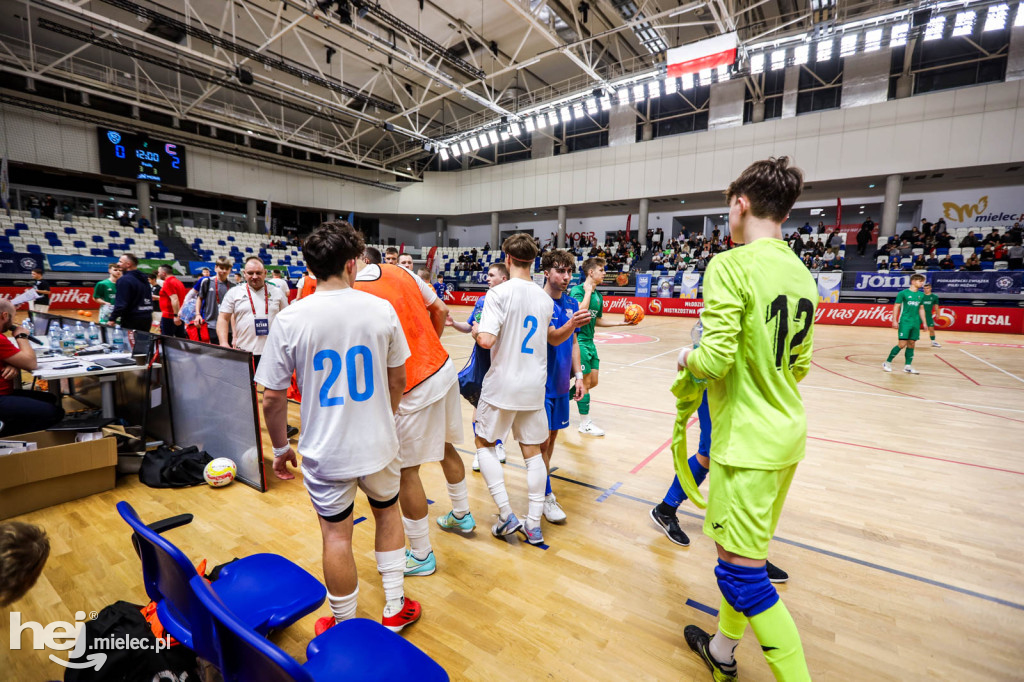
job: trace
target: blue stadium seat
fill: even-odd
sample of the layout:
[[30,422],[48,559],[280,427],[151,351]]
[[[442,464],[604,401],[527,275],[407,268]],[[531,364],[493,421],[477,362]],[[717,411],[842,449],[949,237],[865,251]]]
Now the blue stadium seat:
[[226,246],[226,242],[223,240],[218,240],[217,243],[218,246]]
[[136,243],[134,239],[127,236],[124,240],[125,247],[123,248],[127,249],[129,244],[130,245],[134,245]]
[[57,234],[54,232],[44,232],[44,238],[50,239],[53,238],[57,238]]
[[18,236],[19,232],[16,228],[6,228],[4,231],[5,236],[10,237],[14,237]]
[[118,231],[110,230],[108,233],[109,236],[113,238],[118,238],[120,237],[120,233]]
[[964,265],[964,261],[963,256],[959,254],[956,254],[949,257],[958,268]]
[[91,240],[92,242],[97,243],[102,243],[105,241],[104,238],[98,235],[92,235]]
[[86,248],[86,242],[78,240],[73,242],[73,246],[76,248]]
[[14,229],[17,231],[26,230],[28,229],[28,225],[24,223],[20,222],[16,222],[15,224],[14,222]]
[[54,238],[48,240],[49,245],[52,246],[61,246],[63,245],[61,241],[61,240]]
[[[90,255],[96,256],[100,256],[103,255],[103,249],[95,248],[91,248],[90,251]],[[148,255],[148,253],[146,257],[150,257]]]
[[36,253],[41,254],[42,252],[41,247],[36,244],[30,244],[26,246],[27,253]]
[[11,253],[16,252],[12,244],[6,243],[0,243],[0,252]]
[[949,248],[937,248],[936,251],[936,255],[948,255],[949,251]]
[[228,235],[227,238],[228,241],[235,241],[235,240],[234,236],[230,235]]
[[77,230],[73,227],[65,227],[64,230],[63,230],[65,234],[77,234]]
[[139,234],[144,234],[145,230],[143,228],[135,227],[134,229],[134,233]]

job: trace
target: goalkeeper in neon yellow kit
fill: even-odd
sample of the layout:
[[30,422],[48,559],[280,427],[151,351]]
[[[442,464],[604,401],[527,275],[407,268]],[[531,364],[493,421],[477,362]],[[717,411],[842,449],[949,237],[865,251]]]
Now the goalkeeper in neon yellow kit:
[[768,578],[765,558],[796,468],[805,453],[806,417],[797,384],[809,371],[817,290],[809,271],[782,239],[781,226],[802,189],[802,173],[783,157],[753,163],[728,187],[729,224],[733,240],[743,246],[716,255],[708,264],[704,282],[703,336],[699,347],[682,351],[678,363],[698,380],[706,379],[714,435],[710,453],[709,487],[704,532],[716,542],[719,558],[715,573],[722,595],[718,630],[712,636],[693,624],[684,628],[685,641],[710,667],[714,681],[726,682],[738,679],[734,651],[749,621],[777,680],[810,680],[797,627]]

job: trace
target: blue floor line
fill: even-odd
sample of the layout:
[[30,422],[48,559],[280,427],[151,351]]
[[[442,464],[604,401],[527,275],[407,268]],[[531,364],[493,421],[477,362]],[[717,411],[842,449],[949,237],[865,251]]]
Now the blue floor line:
[[361,522],[366,521],[366,517],[357,517],[353,522],[354,525],[361,523]]
[[596,502],[601,503],[605,501],[609,497],[614,494],[617,489],[622,486],[622,481],[615,483],[609,488],[602,493],[596,500]]
[[718,617],[718,610],[712,607],[703,604],[692,599],[687,599],[686,604],[687,605],[697,610],[701,611],[714,617]]

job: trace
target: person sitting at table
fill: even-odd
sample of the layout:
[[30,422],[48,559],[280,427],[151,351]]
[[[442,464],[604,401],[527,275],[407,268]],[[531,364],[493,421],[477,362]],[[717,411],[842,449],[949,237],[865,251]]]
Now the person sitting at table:
[[[24,328],[14,325],[15,308],[9,299],[0,299],[0,436],[43,430],[61,421],[65,415],[57,396],[47,392],[21,390],[21,370],[33,371],[37,366],[37,359]],[[2,335],[11,332],[12,338]]]

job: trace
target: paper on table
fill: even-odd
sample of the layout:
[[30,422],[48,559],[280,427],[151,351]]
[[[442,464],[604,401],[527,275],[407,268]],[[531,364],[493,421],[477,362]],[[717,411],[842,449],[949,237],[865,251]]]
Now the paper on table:
[[31,288],[26,290],[11,300],[12,304],[16,306],[16,307],[24,303],[30,302],[41,296],[35,289]]

